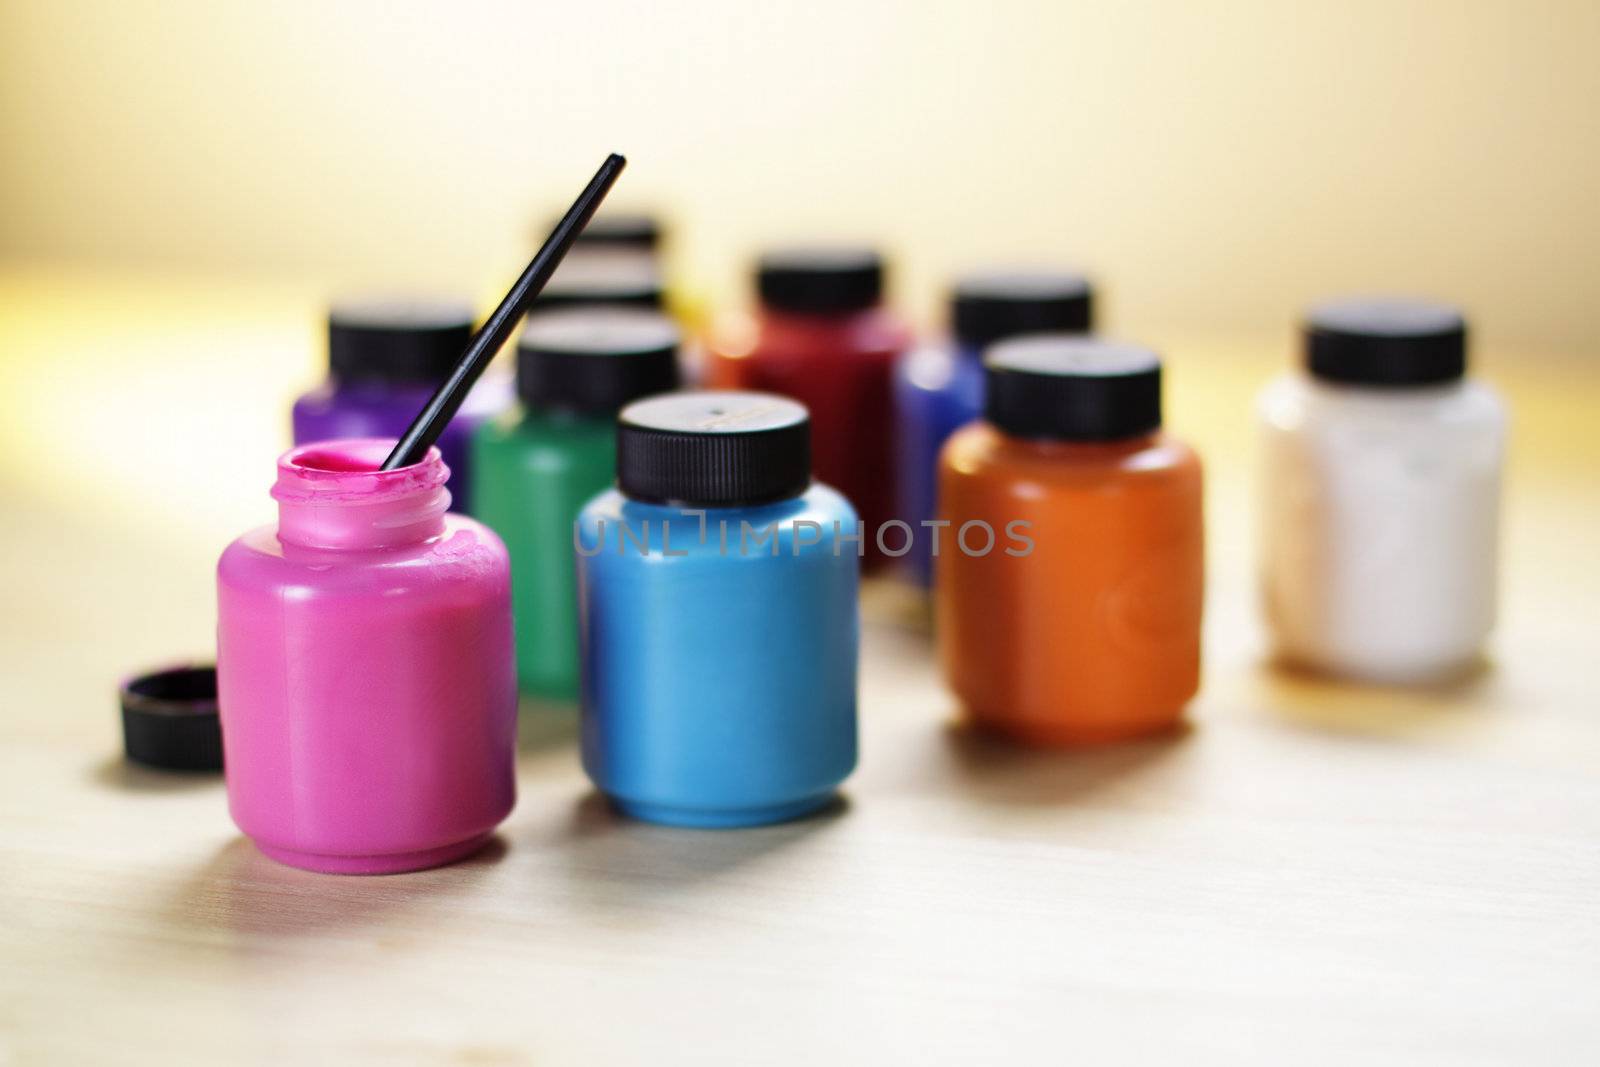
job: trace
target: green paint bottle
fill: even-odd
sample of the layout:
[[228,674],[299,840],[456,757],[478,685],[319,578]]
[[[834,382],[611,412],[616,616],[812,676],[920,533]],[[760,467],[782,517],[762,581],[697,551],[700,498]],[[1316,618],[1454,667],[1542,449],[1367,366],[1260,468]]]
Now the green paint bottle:
[[577,696],[579,652],[572,524],[583,504],[613,483],[615,472],[615,415],[620,408],[637,399],[677,388],[679,334],[673,322],[656,312],[616,307],[591,307],[532,315],[521,336],[517,353],[517,389],[521,406],[480,427],[473,440],[472,489],[476,516],[500,535],[510,554],[517,665],[522,692],[562,701]]

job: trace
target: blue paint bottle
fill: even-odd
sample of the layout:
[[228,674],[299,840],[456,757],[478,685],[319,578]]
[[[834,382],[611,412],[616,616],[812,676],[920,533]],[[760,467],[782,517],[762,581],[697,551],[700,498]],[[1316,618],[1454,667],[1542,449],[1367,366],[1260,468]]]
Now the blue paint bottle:
[[899,517],[912,525],[914,536],[904,561],[910,575],[924,586],[931,582],[933,542],[937,536],[941,554],[953,546],[953,533],[921,525],[936,518],[937,457],[946,439],[962,426],[980,417],[983,409],[983,352],[990,344],[1016,335],[1032,333],[1082,333],[1091,330],[1093,294],[1089,281],[1077,273],[1053,271],[998,271],[968,275],[957,282],[951,298],[952,344],[914,349],[895,367],[894,390],[898,437],[896,455]]
[[618,486],[595,497],[581,512],[575,532],[582,654],[582,757],[588,775],[622,812],[647,821],[694,827],[745,827],[799,817],[827,805],[856,763],[857,591],[861,544],[857,516],[842,494],[810,480],[810,425],[804,406],[786,399],[759,393],[707,392],[664,395],[628,405],[618,417]]

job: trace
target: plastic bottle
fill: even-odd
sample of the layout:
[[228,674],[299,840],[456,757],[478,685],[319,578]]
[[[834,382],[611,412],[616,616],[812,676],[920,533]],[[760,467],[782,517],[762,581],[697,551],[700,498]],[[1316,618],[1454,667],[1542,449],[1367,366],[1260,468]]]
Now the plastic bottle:
[[913,526],[914,537],[905,559],[907,573],[924,586],[932,578],[932,532],[925,524],[936,519],[936,490],[939,451],[951,434],[982,415],[983,353],[990,344],[1019,334],[1049,332],[1083,333],[1091,330],[1093,295],[1088,279],[1077,273],[1054,271],[994,271],[970,274],[957,282],[951,295],[951,343],[921,346],[907,353],[896,366],[894,386],[897,438],[898,517]]
[[703,827],[746,826],[797,817],[826,806],[856,762],[857,596],[859,561],[852,538],[856,514],[839,492],[811,481],[806,410],[790,400],[769,395],[719,392],[679,394],[635,402],[618,417],[618,485],[584,507],[576,534],[583,657],[582,754],[587,775],[623,812],[648,821]]
[[616,411],[634,399],[676,388],[678,332],[672,322],[657,313],[617,308],[581,308],[531,316],[519,339],[517,386],[522,405],[479,428],[473,443],[474,494],[479,517],[504,539],[511,558],[519,683],[523,691],[554,699],[576,698],[578,677],[577,603],[572,547],[572,525],[582,505],[613,482],[616,462]]
[[1278,656],[1319,670],[1377,681],[1426,682],[1459,673],[1474,663],[1495,621],[1499,501],[1506,436],[1505,406],[1488,385],[1465,378],[1467,327],[1456,308],[1420,301],[1357,298],[1329,303],[1311,310],[1303,330],[1305,372],[1287,374],[1265,388],[1259,403],[1263,456],[1262,579],[1267,620]]
[[1155,354],[1137,346],[1068,335],[1040,335],[1001,342],[986,357],[986,418],[955,433],[941,454],[940,513],[951,525],[936,562],[936,624],[940,657],[949,683],[974,723],[1037,745],[1067,745],[1113,741],[1169,728],[1179,721],[1199,682],[1203,575],[1202,476],[1196,453],[1161,430],[1161,365]]
[[814,471],[818,479],[837,488],[852,502],[865,526],[868,564],[884,561],[876,533],[894,516],[893,423],[891,380],[894,363],[909,342],[909,330],[883,306],[884,265],[876,251],[854,249],[800,249],[764,254],[758,266],[759,311],[747,338],[714,344],[707,371],[707,384],[714,388],[757,390],[785,395],[803,403],[811,415]]
[[517,702],[507,557],[498,537],[474,520],[448,513],[447,470],[436,448],[420,464],[379,472],[392,439],[333,441],[294,449],[280,458],[273,494],[279,506],[279,523],[248,532],[225,549],[218,566],[218,680],[229,806],[235,822],[266,855],[293,866],[334,873],[386,873],[440,865],[478,849],[513,807]]
[[[328,380],[296,401],[292,414],[293,441],[297,445],[330,440],[370,437],[399,438],[449,371],[472,335],[474,318],[471,306],[464,302],[400,299],[363,299],[336,303],[328,317]],[[505,379],[490,372],[478,384],[437,443],[445,463],[455,476],[457,511],[470,514],[468,442],[477,425],[510,402]]]

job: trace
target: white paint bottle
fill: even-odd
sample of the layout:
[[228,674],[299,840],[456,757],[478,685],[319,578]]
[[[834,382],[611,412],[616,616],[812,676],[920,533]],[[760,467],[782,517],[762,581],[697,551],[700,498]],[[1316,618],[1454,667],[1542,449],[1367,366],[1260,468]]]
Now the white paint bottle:
[[1446,679],[1475,664],[1495,620],[1499,497],[1506,436],[1505,407],[1492,387],[1465,378],[1467,328],[1459,311],[1447,306],[1407,299],[1350,299],[1314,307],[1304,326],[1305,371],[1283,376],[1266,387],[1258,403],[1264,460],[1261,570],[1267,622],[1278,658],[1330,673],[1380,682],[1417,683]]

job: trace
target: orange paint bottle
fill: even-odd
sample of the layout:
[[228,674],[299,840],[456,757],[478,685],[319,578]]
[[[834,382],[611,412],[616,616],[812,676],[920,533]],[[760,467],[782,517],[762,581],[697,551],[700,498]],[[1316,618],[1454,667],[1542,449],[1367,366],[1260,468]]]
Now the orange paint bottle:
[[936,617],[940,657],[948,681],[973,722],[1036,745],[1071,745],[1114,741],[1175,726],[1198,687],[1203,580],[1202,474],[1193,450],[1161,431],[1160,361],[1144,348],[1079,336],[1039,335],[1002,342],[986,358],[986,418],[955,433],[940,457],[940,518],[948,521],[936,550]]

